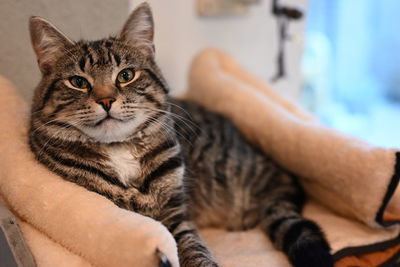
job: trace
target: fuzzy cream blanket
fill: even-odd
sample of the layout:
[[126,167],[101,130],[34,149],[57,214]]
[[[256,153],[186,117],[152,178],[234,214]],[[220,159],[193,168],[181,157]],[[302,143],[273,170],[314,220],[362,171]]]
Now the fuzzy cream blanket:
[[[319,223],[326,233],[337,260],[336,266],[375,266],[394,259],[399,252],[399,227],[396,223],[399,218],[399,193],[395,193],[399,177],[396,150],[382,149],[323,127],[311,116],[296,105],[281,97],[243,69],[228,56],[216,50],[207,50],[195,58],[190,75],[190,86],[187,97],[230,118],[243,132],[246,137],[263,149],[282,165],[299,175],[305,188],[312,199],[305,207],[304,215]],[[158,251],[164,253],[174,266],[178,266],[175,241],[163,225],[153,220],[135,213],[120,209],[103,197],[63,180],[36,162],[27,144],[28,106],[11,83],[0,77],[0,181],[0,194],[3,202],[16,216],[25,238],[39,266],[158,266]],[[290,266],[283,254],[275,250],[267,238],[257,229],[246,232],[229,232],[219,229],[202,229],[201,233],[222,266]]]

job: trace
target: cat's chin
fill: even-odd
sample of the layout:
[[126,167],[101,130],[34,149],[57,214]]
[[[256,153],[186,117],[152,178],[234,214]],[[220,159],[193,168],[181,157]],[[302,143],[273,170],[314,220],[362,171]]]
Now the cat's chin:
[[128,121],[124,121],[113,119],[105,119],[100,123],[93,126],[88,126],[81,129],[85,134],[99,142],[103,143],[107,143],[122,142],[127,141],[134,132],[137,126],[137,122],[133,120]]

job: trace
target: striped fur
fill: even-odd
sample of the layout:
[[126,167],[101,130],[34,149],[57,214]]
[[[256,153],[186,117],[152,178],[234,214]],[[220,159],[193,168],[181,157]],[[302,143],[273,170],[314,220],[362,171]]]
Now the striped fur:
[[[233,230],[243,230],[260,226],[279,249],[285,252],[295,266],[332,266],[329,246],[318,226],[300,215],[305,196],[295,177],[281,168],[265,155],[246,142],[237,129],[227,120],[192,103],[169,98],[167,85],[154,61],[152,42],[152,18],[148,5],[142,4],[133,12],[119,37],[93,41],[71,42],[42,19],[31,18],[31,28],[32,40],[43,76],[36,90],[32,108],[30,135],[30,147],[40,162],[65,179],[107,197],[119,207],[144,214],[162,222],[174,236],[177,243],[181,266],[218,266],[196,230],[196,226],[215,226]],[[133,82],[119,83],[117,77],[119,72],[127,68],[141,74]],[[77,75],[85,78],[90,85],[87,89],[71,87],[70,78]],[[46,53],[46,65],[41,67],[41,49],[55,52],[51,57]],[[98,103],[105,97],[113,100],[109,110]],[[42,48],[35,40],[47,40]],[[141,38],[135,39],[135,34],[139,32]]]

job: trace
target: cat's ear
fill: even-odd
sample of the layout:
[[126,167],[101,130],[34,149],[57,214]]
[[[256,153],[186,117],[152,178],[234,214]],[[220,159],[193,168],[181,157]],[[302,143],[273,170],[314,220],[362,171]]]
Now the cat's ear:
[[148,46],[154,53],[153,35],[154,37],[154,23],[151,9],[148,3],[144,2],[137,7],[131,14],[127,20],[122,30],[118,36],[119,39],[125,42],[127,42],[133,45],[143,45]]
[[75,43],[50,23],[44,19],[39,17],[31,17],[29,23],[29,27],[32,45],[37,57],[38,62],[40,70],[44,73],[49,72],[55,60],[63,53],[74,45]]

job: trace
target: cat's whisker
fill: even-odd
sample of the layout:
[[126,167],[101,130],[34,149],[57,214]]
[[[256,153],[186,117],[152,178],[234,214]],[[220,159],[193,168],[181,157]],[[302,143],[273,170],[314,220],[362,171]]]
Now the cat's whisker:
[[[64,133],[62,134],[67,135],[70,133],[66,132],[65,131],[65,130],[70,128],[70,127],[74,126],[73,123],[69,122],[69,125],[62,127],[54,132],[48,139],[46,142],[41,148],[38,152],[37,155],[39,158],[42,154],[42,153],[46,151],[45,149],[48,144],[52,144],[50,142],[55,140],[53,138],[57,135],[59,135],[59,133]],[[63,138],[62,140],[64,140]]]
[[190,113],[180,106],[174,103],[167,101],[166,102],[166,103],[179,109],[185,113],[190,119],[193,119]]
[[161,134],[162,134],[166,140],[174,140],[173,132],[171,132],[171,129],[165,127],[166,125],[160,121],[152,117],[149,117],[148,119],[149,121],[154,123],[158,123],[163,130],[164,128],[164,131],[155,132],[151,132],[151,135],[155,137],[159,137],[156,135]]
[[159,122],[163,128],[163,129],[167,131],[167,133],[174,133],[178,136],[182,138],[184,140],[190,145],[192,146],[193,145],[189,139],[188,139],[182,134],[178,131],[175,131],[175,129],[173,127],[166,123],[162,121],[157,120],[157,118],[155,118],[149,117],[155,121],[153,122]]
[[[145,109],[158,112],[161,112],[171,116],[185,124],[186,126],[192,133],[193,134],[197,136],[198,133],[190,126],[192,125],[196,127],[197,129],[201,131],[202,129],[197,125],[190,120],[183,117],[179,115],[172,112],[167,111],[160,109],[147,107],[136,105],[130,105],[129,108]],[[180,127],[182,127],[178,124],[175,125],[177,125]],[[191,125],[189,125],[190,122]]]
[[[168,129],[169,133],[171,131],[173,131],[179,136],[186,141],[191,145],[193,144],[182,134],[174,130],[174,128],[167,124],[160,121],[159,121],[161,124],[162,122],[164,126],[168,126],[169,127]],[[149,109],[149,111],[164,113],[164,114],[171,115],[168,113],[166,113],[162,111],[164,110]],[[158,122],[156,119],[152,117],[149,117],[149,119],[153,119],[154,122]],[[175,125],[181,129],[182,129],[180,125],[178,124]],[[139,109],[140,111],[140,108]]]
[[[143,109],[147,109],[155,111],[163,112],[170,115],[175,116],[187,122],[192,124],[194,126],[198,127],[200,130],[200,127],[194,123],[193,122],[193,121],[182,116],[177,114],[170,111],[160,109],[152,107],[149,107],[137,105],[128,105],[127,107],[139,108]],[[180,106],[174,105],[178,107]],[[189,117],[191,117],[190,115]]]
[[37,133],[35,132],[46,126],[54,122],[57,122],[64,123],[66,122],[62,120],[66,118],[64,116],[63,118],[59,118],[53,119],[44,123],[39,126],[35,128],[34,129],[32,132],[32,134]]

